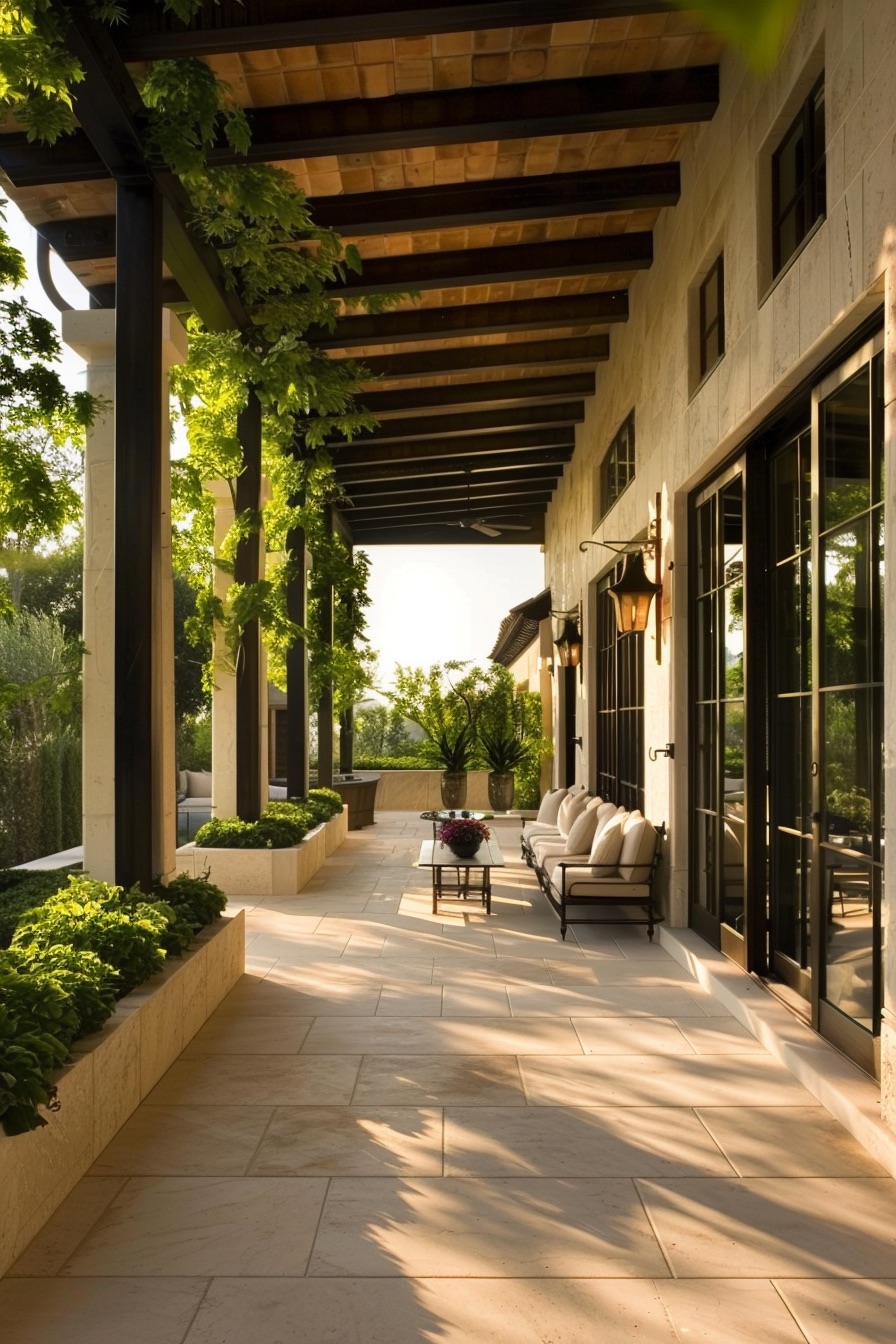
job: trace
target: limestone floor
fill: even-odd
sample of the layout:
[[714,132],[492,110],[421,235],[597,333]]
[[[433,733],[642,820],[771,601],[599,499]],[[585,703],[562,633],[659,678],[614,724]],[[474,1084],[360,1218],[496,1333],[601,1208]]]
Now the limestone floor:
[[431,914],[428,873],[411,866],[429,826],[397,812],[349,838],[299,898],[247,905],[248,972],[0,1285],[0,1338],[19,1344],[298,1344],[606,1344],[889,1343],[896,1333],[896,1189],[893,1182],[791,1076],[640,929],[578,927],[561,943],[555,917],[516,858],[513,828],[496,824],[508,864],[495,885],[491,918],[480,907]]

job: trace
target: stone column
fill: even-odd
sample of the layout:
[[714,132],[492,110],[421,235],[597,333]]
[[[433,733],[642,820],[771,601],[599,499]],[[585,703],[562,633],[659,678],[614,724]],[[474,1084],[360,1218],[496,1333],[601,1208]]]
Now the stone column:
[[[83,732],[82,809],[85,870],[99,880],[115,882],[114,715],[114,459],[115,311],[110,309],[68,310],[62,314],[62,338],[87,364],[87,391],[109,402],[88,436],[85,455],[83,610]],[[187,336],[179,320],[166,310],[163,314],[162,434],[159,449],[162,456],[162,549],[157,573],[153,575],[155,720],[161,730],[154,735],[152,769],[156,822],[153,835],[153,864],[155,873],[169,875],[174,872],[176,839],[174,725],[173,596],[171,552],[168,380],[170,367],[186,358]]]
[[83,618],[82,634],[86,650],[83,662],[83,735],[82,798],[84,867],[96,879],[115,882],[114,775],[114,455],[115,311],[105,310],[69,310],[62,314],[62,340],[87,362],[87,391],[109,403],[87,436],[85,457],[84,518]]

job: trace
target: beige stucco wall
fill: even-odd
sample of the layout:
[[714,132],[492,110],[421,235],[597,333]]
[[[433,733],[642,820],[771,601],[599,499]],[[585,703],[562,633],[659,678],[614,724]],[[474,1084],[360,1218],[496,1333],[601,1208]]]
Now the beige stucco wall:
[[[687,817],[676,802],[687,798],[687,707],[684,695],[687,571],[685,493],[730,453],[881,301],[896,240],[896,31],[892,0],[808,0],[776,70],[766,80],[747,73],[737,57],[729,54],[722,62],[720,108],[712,122],[691,132],[682,150],[682,196],[677,208],[662,211],[654,233],[655,261],[630,284],[630,321],[611,330],[610,355],[577,436],[576,453],[555,494],[547,524],[546,572],[555,606],[584,605],[586,659],[594,641],[587,586],[614,558],[602,548],[577,549],[580,539],[633,538],[646,530],[659,491],[665,531],[662,664],[656,665],[654,634],[645,637],[646,746],[676,743],[675,761],[646,762],[646,808],[653,819],[671,825],[671,923],[686,923],[685,843]],[[786,273],[769,289],[766,237],[769,233],[766,180],[770,153],[820,70],[825,69],[828,215]],[[726,355],[694,395],[689,367],[688,291],[721,249],[725,260]],[[636,425],[636,479],[596,530],[592,528],[598,466],[615,432],[633,406]],[[593,714],[586,674],[577,713],[585,744],[580,771],[584,782],[593,774],[588,756]],[[887,400],[896,385],[890,350]]]

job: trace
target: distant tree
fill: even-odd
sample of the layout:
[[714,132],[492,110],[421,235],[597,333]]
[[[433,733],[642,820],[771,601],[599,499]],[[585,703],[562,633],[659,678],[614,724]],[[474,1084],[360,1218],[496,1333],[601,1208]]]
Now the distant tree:
[[67,639],[80,639],[82,630],[83,596],[83,540],[79,538],[45,553],[33,553],[23,574],[20,598],[20,608],[22,612],[47,615],[55,618]]

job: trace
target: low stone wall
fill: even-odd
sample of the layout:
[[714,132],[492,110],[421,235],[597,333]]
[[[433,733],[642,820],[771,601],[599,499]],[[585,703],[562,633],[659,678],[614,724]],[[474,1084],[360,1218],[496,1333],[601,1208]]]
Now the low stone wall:
[[[440,788],[441,770],[415,770],[385,771],[381,773],[376,800],[376,811],[422,811],[442,808]],[[468,771],[466,808],[479,810],[488,810],[487,770]]]
[[122,999],[102,1030],[73,1044],[74,1061],[60,1072],[57,1081],[60,1110],[49,1115],[46,1127],[19,1136],[0,1135],[0,1183],[3,1211],[0,1221],[0,1274],[5,1273],[228,993],[243,972],[245,963],[245,915],[243,910],[204,929],[183,958],[172,959],[164,971]]
[[346,839],[349,815],[344,807],[341,812],[310,832],[299,845],[283,849],[239,849],[201,848],[191,844],[180,847],[177,852],[177,871],[188,871],[194,876],[206,875],[230,897],[253,896],[259,898],[296,895],[308,883],[324,862]]

